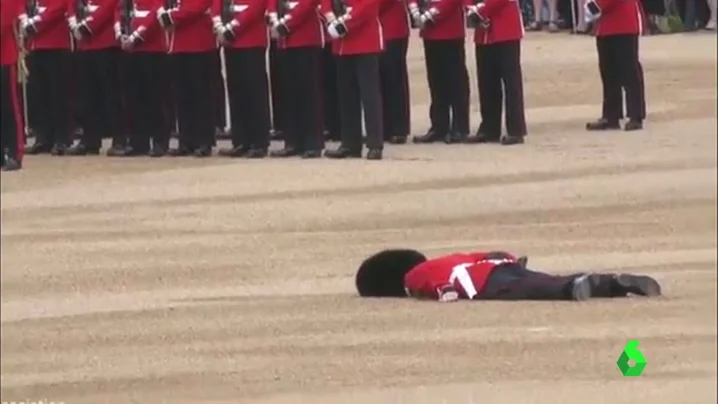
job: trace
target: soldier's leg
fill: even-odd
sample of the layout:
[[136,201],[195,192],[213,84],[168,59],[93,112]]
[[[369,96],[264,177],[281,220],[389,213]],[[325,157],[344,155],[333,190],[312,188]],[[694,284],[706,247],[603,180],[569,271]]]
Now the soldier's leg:
[[172,82],[174,87],[173,92],[176,108],[176,114],[179,131],[179,148],[170,150],[170,155],[175,156],[186,156],[192,154],[197,147],[196,140],[194,137],[193,116],[194,112],[193,109],[196,101],[192,97],[190,81],[194,73],[189,69],[193,69],[192,54],[174,54],[170,56],[172,67]]
[[[2,165],[4,170],[16,170],[20,168],[23,160],[24,132],[23,123],[17,88],[17,65],[2,66],[2,72],[0,80],[0,95],[2,102],[2,128],[0,154],[2,154]],[[7,152],[7,161],[5,154]]]
[[281,100],[284,100],[281,75],[278,57],[281,51],[277,46],[276,40],[270,40],[269,57],[269,66],[271,86],[272,130],[273,129],[275,138],[280,138],[286,125],[285,120],[285,110]]
[[480,108],[481,122],[475,136],[467,140],[471,143],[498,142],[501,134],[501,113],[502,91],[500,78],[497,67],[495,45],[475,45],[476,59],[476,65],[478,81],[478,89],[480,104]]
[[227,120],[226,113],[226,108],[225,87],[224,78],[222,72],[222,60],[220,50],[214,51],[212,57],[212,79],[213,109],[214,125],[216,129],[215,132],[216,137],[223,135]]
[[451,41],[447,48],[447,57],[445,63],[447,71],[447,78],[450,78],[449,85],[447,89],[452,108],[452,124],[450,136],[448,140],[451,142],[461,142],[468,136],[469,130],[470,91],[468,74],[466,65],[465,44],[464,38],[459,40]]
[[148,63],[147,56],[149,54],[142,52],[128,53],[125,68],[125,92],[129,118],[132,122],[133,129],[130,134],[129,139],[129,147],[133,150],[141,151],[149,149],[149,134],[147,128],[148,123],[147,120],[149,111],[147,109],[149,101],[146,96],[145,87],[153,78],[149,77],[145,78],[145,68]]
[[367,159],[381,159],[382,155],[384,136],[383,131],[382,102],[380,86],[379,59],[379,53],[362,55],[357,58],[357,77],[359,86],[362,109],[364,116],[364,124],[367,135],[366,144],[369,151],[367,155]]
[[341,132],[341,145],[336,150],[325,150],[325,156],[331,158],[361,157],[361,153],[363,148],[362,141],[362,125],[361,121],[362,115],[360,93],[357,72],[356,70],[357,66],[356,56],[336,56],[337,78],[338,102]]
[[619,121],[622,115],[623,101],[620,64],[623,63],[622,55],[616,53],[615,37],[610,36],[608,37],[597,37],[596,42],[599,64],[599,68],[602,85],[603,100],[602,107],[602,116],[598,121],[586,123],[586,130],[603,130],[616,129],[620,128]]
[[104,73],[104,79],[99,81],[99,88],[102,95],[102,101],[100,104],[102,111],[102,136],[112,138],[112,148],[107,152],[109,153],[113,150],[123,152],[127,144],[127,140],[121,127],[121,123],[122,106],[120,92],[120,63],[121,51],[117,48],[111,48],[99,51],[98,56],[98,64]]
[[304,103],[306,95],[301,93],[302,88],[300,83],[307,79],[305,67],[300,65],[301,60],[299,47],[278,50],[274,57],[277,65],[274,80],[283,90],[275,95],[281,99],[272,100],[276,104],[282,104],[284,123],[283,133],[284,147],[271,153],[272,157],[291,157],[303,153],[304,144],[301,137],[300,116],[300,105]]
[[79,142],[67,150],[67,155],[76,155],[99,154],[104,134],[103,129],[104,108],[102,106],[104,102],[101,81],[106,80],[102,67],[100,50],[88,50],[74,53],[73,58],[79,58],[79,62],[82,66],[82,75],[76,75],[74,83],[82,108],[83,135]]
[[409,133],[409,95],[407,65],[406,61],[407,39],[401,38],[387,41],[385,49],[380,58],[380,68],[382,85],[383,117],[383,125],[385,140],[394,143],[404,143]]
[[441,41],[423,40],[426,71],[431,103],[430,111],[431,131],[425,135],[414,137],[414,143],[429,143],[445,139],[449,133],[450,129],[450,105],[446,92],[446,88],[445,81],[451,79],[442,76],[443,57],[445,56],[445,41]]
[[213,63],[214,51],[207,51],[205,52],[198,52],[192,55],[192,75],[189,79],[191,96],[193,100],[193,130],[196,144],[195,157],[207,157],[211,155],[215,137],[214,127],[213,102],[212,81],[207,79],[206,72],[212,71]]
[[520,41],[516,40],[500,44],[500,51],[501,75],[505,94],[506,110],[506,118],[507,136],[502,139],[502,144],[512,144],[521,143],[523,138],[527,132],[525,117],[523,90],[523,81],[521,65],[520,45]]
[[645,92],[643,80],[643,70],[639,58],[639,39],[638,35],[621,35],[617,40],[617,50],[622,56],[620,67],[621,71],[621,80],[626,91],[626,99],[629,121],[624,128],[627,130],[634,130],[642,128],[642,123],[646,115],[645,96]]
[[332,47],[330,42],[323,47],[321,61],[321,72],[323,88],[322,89],[322,112],[324,123],[324,134],[327,140],[331,140],[335,141],[340,140],[340,121],[338,105],[338,97],[336,68],[336,57],[332,52]]
[[[27,154],[33,154],[49,153],[54,143],[54,139],[51,138],[50,109],[47,103],[51,77],[48,69],[44,67],[51,62],[50,51],[46,50],[36,50],[31,52],[27,60],[29,73],[28,82],[26,87],[28,99],[28,117],[35,136],[35,140],[33,145],[26,149]],[[45,99],[45,103],[40,101]]]
[[169,132],[163,108],[164,87],[162,81],[155,79],[162,76],[164,72],[165,59],[169,56],[160,52],[155,53],[146,53],[143,59],[142,68],[144,79],[144,102],[146,117],[144,118],[146,121],[145,127],[147,131],[146,137],[150,137],[152,146],[150,154],[153,157],[160,157],[165,155],[169,147]]
[[49,138],[54,139],[53,154],[57,155],[61,155],[65,153],[66,148],[70,141],[70,136],[72,129],[72,122],[71,113],[72,101],[68,97],[69,92],[70,62],[71,53],[66,50],[50,50],[50,56],[46,61],[50,65],[43,68],[50,70],[47,74],[49,88],[47,94],[48,98],[46,99],[48,111],[48,116],[50,120],[48,132],[50,132]]
[[242,118],[242,112],[245,107],[246,97],[241,86],[241,82],[243,73],[242,68],[241,49],[225,49],[225,56],[228,96],[230,119],[230,126],[232,141],[232,147],[228,149],[221,149],[218,154],[229,157],[239,157],[249,149],[249,145],[244,141],[243,137],[247,130],[247,123]]
[[247,50],[246,69],[246,82],[247,96],[249,100],[247,112],[247,118],[249,121],[250,150],[248,157],[258,158],[266,156],[269,145],[269,133],[271,124],[269,90],[269,85],[267,71],[267,65],[266,48],[263,47],[259,48],[252,48]]
[[317,47],[303,47],[294,49],[297,71],[295,82],[299,85],[295,88],[299,96],[294,106],[296,118],[295,122],[298,128],[300,148],[303,152],[303,157],[308,158],[320,157],[320,152],[323,147],[323,141],[321,107],[320,78],[317,74],[319,67],[319,61],[321,49]]

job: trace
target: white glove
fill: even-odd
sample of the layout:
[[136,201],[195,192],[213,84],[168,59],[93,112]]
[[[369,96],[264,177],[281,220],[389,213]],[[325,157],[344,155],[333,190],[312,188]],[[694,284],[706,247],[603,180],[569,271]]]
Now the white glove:
[[594,2],[591,0],[587,0],[584,5],[584,19],[585,23],[590,23],[596,21],[601,15],[600,11],[598,14],[593,14],[591,10],[589,5]]
[[328,25],[327,30],[331,38],[336,39],[340,38],[341,36],[337,30],[337,24],[334,22],[333,22]]

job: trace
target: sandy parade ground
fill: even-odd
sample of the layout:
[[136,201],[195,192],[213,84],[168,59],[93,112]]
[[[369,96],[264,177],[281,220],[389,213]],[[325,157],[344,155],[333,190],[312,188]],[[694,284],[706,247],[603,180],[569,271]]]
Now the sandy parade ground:
[[[643,37],[641,51],[646,80],[649,116],[643,132],[587,133],[583,123],[599,116],[601,95],[594,40],[584,36],[532,34],[522,43],[529,138],[524,146],[422,144],[386,147],[384,161],[173,159],[137,159],[27,157],[24,171],[2,174],[2,338],[2,402],[44,400],[69,404],[132,403],[482,403],[665,403],[716,403],[716,35],[700,34]],[[359,262],[370,253],[391,246],[415,247],[430,256],[460,250],[501,249],[529,255],[532,267],[561,273],[582,269],[647,273],[661,281],[666,296],[655,300],[637,298],[569,303],[436,303],[394,299],[358,299],[352,277]],[[420,41],[413,37],[410,52],[413,132],[426,130],[428,97]],[[642,377],[623,377],[615,364],[627,340],[638,339],[648,364]],[[467,46],[468,64],[473,65],[473,48]],[[475,104],[472,127],[480,122]]]

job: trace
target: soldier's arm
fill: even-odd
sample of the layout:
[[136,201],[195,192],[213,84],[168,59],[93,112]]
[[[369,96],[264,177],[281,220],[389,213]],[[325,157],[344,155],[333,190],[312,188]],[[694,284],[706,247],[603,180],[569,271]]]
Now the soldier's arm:
[[593,1],[600,10],[602,14],[604,14],[608,12],[617,4],[621,1],[627,1],[625,0],[593,0]]
[[240,24],[232,29],[235,33],[239,33],[243,31],[248,23],[262,18],[266,14],[267,6],[267,0],[253,1],[244,12],[240,13],[235,19]]
[[[148,37],[152,36],[157,32],[162,30],[159,21],[155,16],[157,12],[163,5],[163,0],[154,0],[149,10],[141,10],[144,11],[148,11],[147,15],[139,16],[135,15],[135,19],[137,22],[137,27],[134,32],[138,36],[143,40]],[[118,11],[117,23],[117,27],[119,28],[119,23],[121,16]],[[125,0],[129,2],[133,0]]]
[[180,7],[177,9],[169,11],[170,17],[174,26],[180,26],[187,22],[195,19],[203,14],[212,7],[212,0],[185,0],[180,3]]
[[324,18],[327,23],[331,23],[332,21],[336,20],[337,17],[334,13],[332,6],[332,0],[320,0],[320,10],[321,14]]
[[374,18],[378,18],[379,6],[379,2],[383,0],[362,0],[359,4],[352,9],[350,13],[347,13],[344,20],[348,30],[350,31],[361,26],[366,22]]
[[426,11],[430,14],[433,21],[439,21],[445,17],[446,15],[451,14],[452,10],[457,7],[461,7],[462,0],[443,0],[438,2],[431,5],[431,7]]
[[100,29],[107,24],[111,23],[113,17],[118,5],[118,0],[101,0],[98,5],[98,9],[85,19],[85,23],[90,32],[94,32]]
[[[304,22],[310,17],[313,16],[319,3],[319,0],[299,0],[297,5],[285,15],[284,22],[287,28],[291,31]],[[273,1],[269,2],[273,4]]]
[[490,19],[496,12],[512,2],[518,1],[516,0],[485,0],[482,7],[478,9],[478,14],[482,17],[486,19]]
[[440,279],[440,273],[435,269],[436,262],[429,260],[417,266],[408,272],[404,278],[404,286],[409,296],[421,299],[438,299],[440,288],[448,284],[448,279]]
[[45,27],[53,24],[59,20],[64,19],[68,6],[68,2],[64,0],[55,0],[48,6],[44,12],[35,16],[31,19],[33,22],[37,31],[39,32],[43,31]]

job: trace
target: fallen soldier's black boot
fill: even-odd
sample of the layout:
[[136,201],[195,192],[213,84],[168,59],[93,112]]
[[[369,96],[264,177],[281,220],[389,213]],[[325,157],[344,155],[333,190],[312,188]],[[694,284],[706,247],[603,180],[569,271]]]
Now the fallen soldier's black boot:
[[636,295],[650,297],[661,296],[661,288],[658,282],[653,278],[648,276],[625,274],[621,274],[615,277],[615,282],[618,288],[627,294],[630,293]]

